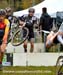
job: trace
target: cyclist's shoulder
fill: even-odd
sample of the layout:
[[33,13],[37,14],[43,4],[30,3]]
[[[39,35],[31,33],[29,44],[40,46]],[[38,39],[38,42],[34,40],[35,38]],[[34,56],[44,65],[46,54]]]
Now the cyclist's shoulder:
[[32,16],[33,21],[34,20],[39,19],[35,16]]
[[18,19],[23,21],[29,16],[26,14],[23,15],[18,17]]
[[4,23],[7,25],[10,24],[9,20],[8,19],[4,19]]
[[28,17],[28,14],[24,14],[23,17]]
[[28,14],[25,14],[20,17],[22,18],[28,18]]

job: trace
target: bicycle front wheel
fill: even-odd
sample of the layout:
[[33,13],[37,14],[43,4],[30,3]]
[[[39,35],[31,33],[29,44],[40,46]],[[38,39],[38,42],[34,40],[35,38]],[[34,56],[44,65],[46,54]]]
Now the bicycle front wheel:
[[63,75],[63,56],[59,56],[56,63],[56,75]]
[[[12,39],[12,45],[15,46],[19,46],[20,45],[27,39],[29,31],[28,30],[26,27],[22,27],[24,28],[19,28],[15,33]],[[25,37],[24,35],[25,33]]]

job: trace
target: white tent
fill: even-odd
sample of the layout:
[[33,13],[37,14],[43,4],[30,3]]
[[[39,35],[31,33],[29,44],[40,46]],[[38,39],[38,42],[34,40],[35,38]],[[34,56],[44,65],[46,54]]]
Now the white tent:
[[[56,14],[55,14],[57,11],[63,11],[63,0],[46,0],[37,5],[32,8],[35,8],[35,15],[40,16],[42,12],[42,9],[43,7],[47,7],[48,11],[49,14],[53,16],[56,16]],[[21,11],[14,12],[14,16],[22,16],[23,14],[27,14],[28,13],[28,10],[29,8]],[[54,14],[53,13],[54,13]],[[53,15],[52,14],[53,14]]]

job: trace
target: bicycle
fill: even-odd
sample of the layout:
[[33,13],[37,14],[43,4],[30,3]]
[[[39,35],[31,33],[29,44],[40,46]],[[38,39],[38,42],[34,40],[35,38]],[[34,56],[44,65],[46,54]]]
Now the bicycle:
[[12,17],[11,22],[10,29],[8,37],[8,43],[12,41],[13,36],[18,27],[19,23],[19,21],[17,17],[13,16]]
[[[19,20],[19,19],[14,16],[13,15],[11,26],[10,32],[10,36],[8,40],[8,44],[10,41],[13,46],[18,46],[22,44],[27,38],[29,32],[27,28],[25,27],[24,27],[26,23],[26,22],[21,26],[20,27]],[[23,38],[23,34],[24,30],[26,33],[25,38]]]
[[[13,46],[19,46],[20,45],[27,39],[28,35],[29,32],[27,28],[25,27],[22,28],[21,26],[15,33],[12,40],[13,40],[12,43]],[[25,37],[23,37],[24,30],[26,33]]]
[[62,70],[63,66],[63,56],[62,55],[58,57],[56,64],[56,75],[63,75],[63,68]]

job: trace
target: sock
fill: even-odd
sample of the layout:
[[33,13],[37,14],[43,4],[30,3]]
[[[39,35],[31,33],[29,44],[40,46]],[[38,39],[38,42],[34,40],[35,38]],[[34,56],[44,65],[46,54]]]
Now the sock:
[[27,48],[24,48],[24,51],[27,52]]

